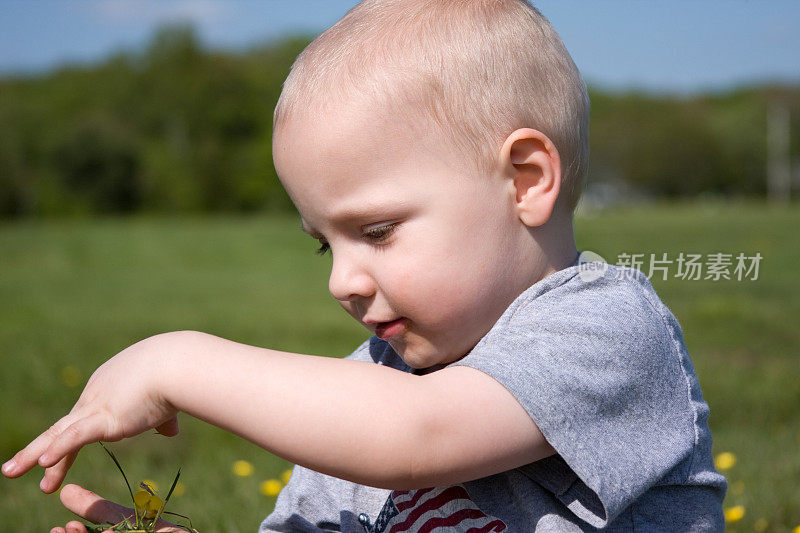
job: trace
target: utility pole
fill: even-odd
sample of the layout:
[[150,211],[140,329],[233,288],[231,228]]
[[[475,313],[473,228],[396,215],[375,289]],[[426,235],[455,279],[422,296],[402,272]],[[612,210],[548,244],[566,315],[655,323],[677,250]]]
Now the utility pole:
[[767,197],[769,202],[775,204],[785,204],[789,202],[791,193],[790,134],[790,111],[783,105],[775,102],[769,106],[767,113]]

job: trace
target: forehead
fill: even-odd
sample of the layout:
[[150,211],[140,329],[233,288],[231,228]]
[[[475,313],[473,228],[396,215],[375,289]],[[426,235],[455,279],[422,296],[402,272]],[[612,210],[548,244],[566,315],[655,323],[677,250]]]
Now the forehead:
[[[390,123],[364,106],[360,105],[331,104],[319,110],[309,110],[297,113],[290,117],[275,131],[273,139],[273,155],[276,169],[281,180],[291,195],[306,188],[325,189],[329,193],[346,190],[358,184],[363,176],[375,170],[387,154],[379,154],[380,138],[386,135]],[[327,190],[333,184],[335,189]]]
[[320,219],[351,216],[367,211],[378,211],[388,204],[397,205],[407,201],[410,194],[423,195],[433,176],[443,176],[448,170],[456,172],[453,155],[440,135],[390,110],[382,109],[370,102],[355,101],[330,106],[322,113],[305,112],[287,119],[274,133],[273,154],[279,177],[301,214],[307,229],[315,228]]
[[277,125],[273,135],[273,153],[279,174],[283,177],[281,169],[294,170],[295,165],[302,164],[302,155],[313,153],[318,160],[323,160],[329,164],[347,163],[372,150],[388,135],[396,142],[407,142],[420,136],[418,132],[409,135],[408,130],[415,127],[415,123],[406,123],[407,113],[396,112],[380,101],[378,97],[370,98],[351,93],[342,93],[337,91],[330,97],[322,98],[310,97],[308,107],[296,110]]

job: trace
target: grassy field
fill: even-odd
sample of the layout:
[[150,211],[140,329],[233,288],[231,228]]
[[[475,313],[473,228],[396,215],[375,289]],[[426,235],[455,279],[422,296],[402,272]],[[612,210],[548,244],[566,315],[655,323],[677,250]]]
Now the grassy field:
[[[340,356],[348,353],[364,339],[367,332],[345,314],[327,292],[328,259],[314,256],[315,243],[300,232],[298,220],[290,216],[238,219],[130,219],[4,224],[0,229],[0,454],[4,460],[71,407],[92,370],[107,358],[136,341],[156,333],[180,329],[201,330],[245,343],[299,352]],[[800,524],[800,327],[800,279],[800,210],[751,204],[703,203],[620,208],[581,215],[577,221],[578,246],[616,262],[620,254],[644,254],[646,273],[651,252],[675,260],[679,253],[763,255],[758,280],[676,280],[677,264],[669,266],[670,279],[652,278],[653,285],[681,322],[710,410],[715,453],[733,452],[737,463],[724,472],[731,483],[725,507],[743,506],[745,515],[729,529],[743,531],[786,531]],[[188,418],[181,418],[182,432],[176,439],[147,435],[111,445],[133,479],[149,478],[166,488],[179,465],[186,491],[169,506],[175,511],[190,515],[201,531],[254,531],[275,501],[258,490],[263,480],[278,478],[291,465],[236,437]],[[70,518],[55,497],[39,493],[37,472],[15,481],[0,479],[0,531],[43,531]],[[97,445],[83,450],[68,478],[122,502],[128,493],[113,465]],[[235,476],[231,465],[241,459],[254,465],[252,476]],[[118,393],[127,394],[124,382]]]

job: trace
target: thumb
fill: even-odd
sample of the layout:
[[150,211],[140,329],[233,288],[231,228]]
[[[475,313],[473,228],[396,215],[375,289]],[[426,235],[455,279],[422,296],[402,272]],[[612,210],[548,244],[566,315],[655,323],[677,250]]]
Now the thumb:
[[179,432],[178,421],[176,416],[171,418],[165,422],[159,425],[155,428],[157,432],[165,436],[171,437],[176,436]]
[[[104,499],[98,495],[77,485],[70,484],[63,487],[60,493],[60,499],[65,507],[82,518],[96,524],[109,523],[114,524],[126,517],[132,519],[135,513],[132,509]],[[179,532],[180,528],[166,521],[160,519],[156,525],[158,531]]]
[[60,493],[60,498],[63,505],[72,512],[81,517],[94,523],[118,523],[122,518],[134,515],[133,510],[104,499],[94,493],[74,484],[70,484],[63,487]]

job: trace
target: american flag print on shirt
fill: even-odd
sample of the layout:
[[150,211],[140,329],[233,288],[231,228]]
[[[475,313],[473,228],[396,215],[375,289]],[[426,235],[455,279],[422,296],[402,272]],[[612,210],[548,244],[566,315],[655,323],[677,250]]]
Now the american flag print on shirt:
[[504,522],[481,511],[472,500],[462,485],[422,489],[407,491],[392,491],[371,530],[372,533],[428,533],[434,531],[438,533],[449,532],[481,533],[502,532],[508,527]]

